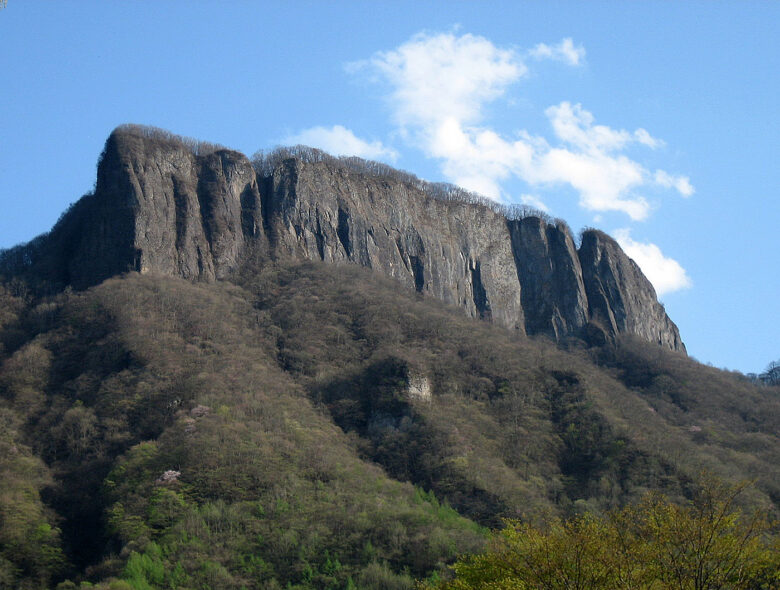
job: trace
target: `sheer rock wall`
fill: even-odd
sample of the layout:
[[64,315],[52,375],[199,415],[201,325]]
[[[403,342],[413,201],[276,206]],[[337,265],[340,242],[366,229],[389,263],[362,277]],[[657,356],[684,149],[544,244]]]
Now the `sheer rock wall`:
[[674,350],[684,350],[676,325],[668,318],[649,282],[613,239],[596,230],[584,231],[579,251],[567,226],[534,217],[512,220],[483,205],[435,198],[405,180],[358,172],[333,161],[309,162],[293,158],[280,162],[269,175],[258,175],[245,155],[224,148],[201,156],[179,141],[117,129],[109,138],[100,162],[95,192],[77,202],[48,234],[0,254],[0,274],[23,274],[82,289],[121,272],[131,271],[161,273],[196,280],[213,280],[228,277],[250,247],[259,246],[271,256],[360,264],[397,279],[404,286],[462,308],[467,314],[533,335],[541,333],[557,340],[595,328],[608,337],[626,332]]

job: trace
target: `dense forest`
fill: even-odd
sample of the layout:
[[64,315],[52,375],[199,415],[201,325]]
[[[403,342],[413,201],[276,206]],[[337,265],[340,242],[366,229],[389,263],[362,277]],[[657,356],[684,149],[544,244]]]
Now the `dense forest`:
[[[403,589],[419,584],[452,588],[772,588],[777,552],[775,523],[780,512],[780,388],[700,364],[684,355],[627,337],[595,348],[573,337],[558,344],[464,317],[462,313],[354,265],[270,261],[258,253],[227,281],[206,283],[130,272],[87,290],[41,294],[15,278],[2,282],[0,293],[0,588],[350,588]],[[742,557],[751,562],[751,580],[707,586],[684,585],[647,577],[660,562],[645,557],[659,544],[643,523],[678,524],[697,521],[691,507],[702,506],[703,490],[727,490],[708,504],[723,507],[723,538],[744,538]],[[622,586],[603,576],[598,584],[535,582],[482,566],[508,563],[507,554],[534,556],[533,547],[554,547],[561,557],[574,545],[601,556],[620,531],[630,532],[632,575],[646,577]],[[570,541],[587,537],[604,541],[599,546]]]

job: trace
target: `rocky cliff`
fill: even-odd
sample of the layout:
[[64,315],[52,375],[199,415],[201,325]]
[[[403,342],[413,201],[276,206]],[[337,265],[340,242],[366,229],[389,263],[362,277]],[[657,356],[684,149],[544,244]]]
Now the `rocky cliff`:
[[625,254],[615,240],[602,232],[592,230],[583,233],[579,254],[583,279],[588,301],[591,320],[607,330],[607,334],[626,333],[637,335],[643,339],[674,350],[685,350],[676,325],[669,319],[663,307],[657,300],[655,291],[636,263]]
[[496,207],[442,195],[427,184],[402,173],[395,174],[333,158],[281,157],[256,170],[244,155],[227,149],[199,149],[168,135],[128,127],[111,133],[101,158],[95,192],[82,198],[65,214],[51,232],[26,245],[0,253],[0,273],[29,275],[82,289],[115,274],[128,271],[150,272],[207,280],[225,278],[238,267],[246,250],[257,245],[272,256],[359,264],[396,278],[402,285],[464,309],[465,313],[529,334],[545,334],[558,340],[594,328],[607,336],[630,333],[673,350],[684,350],[678,331],[656,299],[652,286],[614,240],[599,231],[584,231],[579,251],[567,226],[532,216],[512,220]]

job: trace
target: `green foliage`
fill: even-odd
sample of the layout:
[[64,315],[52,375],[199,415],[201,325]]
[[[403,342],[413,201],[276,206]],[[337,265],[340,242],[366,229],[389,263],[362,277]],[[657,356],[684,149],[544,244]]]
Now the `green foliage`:
[[780,583],[780,556],[766,535],[768,527],[758,514],[746,518],[734,507],[734,500],[745,486],[730,487],[705,479],[690,502],[683,505],[674,504],[658,494],[650,494],[640,504],[613,511],[601,519],[587,514],[564,521],[554,518],[541,527],[510,520],[484,553],[460,558],[453,567],[454,580],[424,583],[423,587],[459,590],[512,588],[519,589],[649,589],[678,588],[683,590],[777,588]]
[[[617,374],[622,382],[630,386],[633,394],[642,398],[650,409],[652,419],[661,419],[674,434],[674,444],[669,438],[664,450],[664,460],[678,465],[691,476],[702,468],[717,472],[720,477],[734,481],[741,479],[756,479],[756,486],[744,495],[745,500],[769,507],[774,504],[773,517],[780,517],[776,502],[780,497],[780,451],[777,434],[780,430],[780,395],[772,388],[758,387],[748,381],[740,374],[731,373],[703,365],[679,354],[649,346],[632,338],[624,337],[617,346],[605,348],[594,354],[598,362]],[[659,433],[648,433],[662,444],[664,437]]]
[[18,421],[10,410],[0,408],[0,554],[0,587],[14,588],[24,580],[34,588],[43,588],[65,570],[66,561],[62,548],[59,528],[55,526],[56,516],[43,504],[40,491],[51,481],[49,471],[37,457],[32,456],[30,449],[19,440]]
[[135,590],[150,590],[153,588],[163,586],[166,576],[165,565],[162,558],[162,552],[159,546],[155,543],[151,542],[146,547],[143,553],[131,552],[130,556],[124,569],[123,576]]
[[[690,494],[690,479],[704,464],[729,481],[754,475],[759,483],[736,501],[771,509],[778,497],[777,408],[771,390],[640,344],[586,351],[573,341],[568,351],[465,318],[460,311],[398,290],[396,285],[357,267],[261,261],[229,281],[210,284],[131,274],[83,292],[36,297],[17,285],[0,292],[0,370],[0,585],[109,587],[230,588],[410,588],[414,577],[435,579],[460,554],[482,549],[486,530],[508,517],[535,524],[546,518],[605,513],[658,489],[678,503]],[[432,397],[414,396],[409,385],[422,380]]]

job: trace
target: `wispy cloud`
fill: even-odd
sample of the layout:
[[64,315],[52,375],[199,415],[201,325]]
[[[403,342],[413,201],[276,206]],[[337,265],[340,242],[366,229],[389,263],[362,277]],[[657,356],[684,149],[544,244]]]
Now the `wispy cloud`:
[[371,69],[389,82],[393,90],[390,98],[397,121],[402,127],[426,130],[451,119],[467,125],[481,120],[483,105],[503,95],[507,87],[528,72],[515,50],[498,48],[485,38],[468,34],[457,36],[451,33],[434,34],[420,33],[394,50],[376,53],[371,59],[356,65]]
[[419,148],[428,156],[440,160],[443,174],[452,182],[497,200],[515,200],[502,188],[510,178],[518,178],[533,187],[567,185],[579,192],[579,205],[595,213],[611,211],[623,212],[633,220],[645,219],[651,210],[650,203],[638,192],[642,187],[657,186],[685,191],[692,188],[684,177],[674,177],[660,170],[654,175],[624,152],[633,144],[656,150],[664,144],[643,128],[630,131],[595,123],[595,117],[580,105],[564,101],[545,110],[556,142],[519,130],[510,138],[485,125],[486,106],[507,95],[509,88],[527,75],[529,69],[524,60],[529,57],[559,59],[570,65],[579,65],[585,54],[584,48],[577,46],[568,38],[555,45],[540,44],[524,55],[516,50],[499,48],[482,36],[420,33],[394,50],[381,52],[353,67],[352,71],[366,72],[390,85],[388,101],[402,137]]
[[329,128],[319,126],[307,129],[295,135],[290,136],[284,139],[283,143],[290,145],[300,144],[318,148],[335,155],[356,156],[368,159],[381,160],[393,162],[397,159],[398,155],[396,151],[384,145],[379,141],[367,141],[358,137],[350,130],[340,125],[336,125]]
[[653,149],[659,148],[665,145],[665,141],[652,137],[644,128],[640,128],[635,131],[633,135],[635,140],[636,141]]
[[523,204],[546,213],[549,213],[549,209],[545,203],[541,200],[539,196],[530,194],[522,194],[519,198],[520,202]]
[[682,266],[674,259],[665,256],[656,244],[638,242],[631,238],[629,229],[623,228],[612,233],[626,254],[636,262],[653,285],[659,296],[683,289],[690,288],[693,283]]
[[572,38],[566,38],[556,45],[550,45],[542,43],[536,45],[533,49],[529,51],[529,55],[536,59],[551,59],[565,62],[569,65],[576,66],[581,64],[584,60],[586,52],[583,46],[574,46]]
[[654,138],[645,130],[641,128],[632,133],[625,130],[614,130],[607,126],[594,124],[595,120],[594,116],[579,104],[573,105],[565,100],[558,105],[549,107],[545,112],[551,123],[555,135],[564,142],[583,152],[592,152],[596,153],[609,152],[622,149],[632,142],[637,142],[652,148],[658,147],[663,142]]
[[645,143],[650,136],[641,133],[616,130],[604,125],[596,125],[594,116],[579,105],[563,102],[558,105],[549,107],[545,112],[558,139],[563,143],[559,147],[540,148],[537,158],[537,166],[524,175],[524,179],[532,182],[563,183],[573,187],[580,193],[580,205],[591,211],[621,211],[634,220],[645,219],[651,208],[645,199],[633,192],[646,181],[646,172],[640,164],[619,152],[632,142]]
[[690,197],[695,191],[694,187],[692,186],[688,177],[684,176],[673,176],[662,170],[656,170],[654,178],[656,183],[665,188],[674,188],[684,197]]

